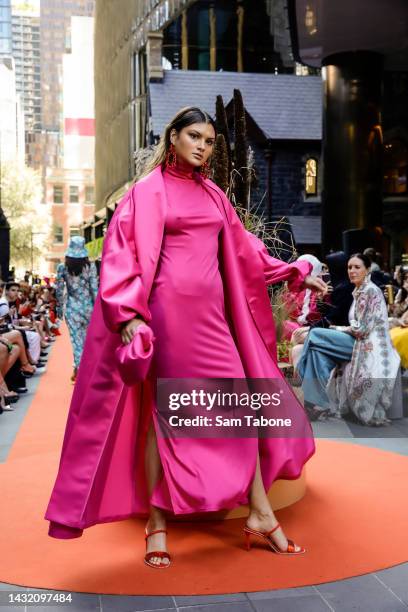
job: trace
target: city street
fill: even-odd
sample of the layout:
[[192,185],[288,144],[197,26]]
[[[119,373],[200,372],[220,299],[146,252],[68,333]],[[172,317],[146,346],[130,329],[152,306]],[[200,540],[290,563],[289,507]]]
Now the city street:
[[[145,596],[113,595],[97,593],[74,593],[72,605],[68,608],[79,612],[93,610],[120,612],[169,610],[204,612],[248,612],[272,610],[283,611],[328,610],[340,612],[356,609],[395,612],[408,609],[408,562],[392,568],[348,579],[298,588],[193,596]],[[28,381],[29,391],[13,412],[4,413],[0,418],[1,456],[0,474],[24,458],[26,465],[36,467],[39,457],[49,444],[46,438],[55,437],[55,449],[59,445],[65,424],[69,396],[73,388],[69,381],[71,352],[67,330],[64,325],[62,336],[57,339],[51,350],[46,372],[36,375]],[[313,428],[317,438],[327,438],[355,445],[362,445],[408,456],[408,418],[388,428],[368,428],[334,419],[324,422],[314,423]],[[49,593],[50,589],[43,590],[12,585],[2,582],[0,589],[31,593]],[[140,592],[139,572],[144,573],[142,559],[134,558],[133,572]],[[42,519],[45,508],[40,505],[34,509],[45,536],[48,523]],[[42,419],[42,438],[30,435],[34,422]],[[56,468],[57,453],[46,451],[50,463]],[[27,610],[58,610],[62,608],[30,606]],[[61,544],[68,547],[75,545],[75,541]],[[14,606],[1,608],[13,610],[22,609]],[[47,410],[46,404],[52,402],[52,411]],[[268,562],[269,553],[265,553],[264,563]],[[270,563],[275,562],[275,556],[271,554]],[[234,555],[234,545],[230,552]]]
[[408,612],[408,3],[403,0],[137,0],[0,0],[0,610],[96,612]]

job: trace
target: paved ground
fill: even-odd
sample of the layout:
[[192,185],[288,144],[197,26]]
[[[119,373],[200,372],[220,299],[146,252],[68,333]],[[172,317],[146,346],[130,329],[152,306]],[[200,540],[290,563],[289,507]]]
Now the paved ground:
[[[72,604],[65,606],[4,606],[6,599],[2,595],[1,591],[14,590],[33,593],[42,591],[0,583],[0,612],[19,610],[26,612],[40,611],[49,612],[57,611],[84,612],[92,611],[107,612],[165,611],[192,612],[316,612],[322,611],[343,612],[354,611],[391,612],[408,611],[408,562],[389,569],[355,578],[304,588],[207,596],[164,596],[115,596],[74,593]],[[393,423],[391,427],[377,428],[367,428],[351,422],[334,419],[313,424],[316,437],[331,438],[350,443],[361,444],[408,455],[408,417]],[[28,381],[29,393],[19,401],[16,411],[0,414],[0,462],[5,462],[10,448],[27,411],[40,377],[36,375]]]

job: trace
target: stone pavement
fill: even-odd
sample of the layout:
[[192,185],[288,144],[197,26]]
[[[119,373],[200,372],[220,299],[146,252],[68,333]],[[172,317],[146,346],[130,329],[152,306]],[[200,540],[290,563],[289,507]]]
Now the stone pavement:
[[[276,612],[346,612],[350,611],[393,612],[408,611],[408,562],[392,568],[353,578],[314,586],[280,590],[207,596],[129,596],[74,593],[72,604],[64,606],[11,606],[0,604],[0,612],[16,611],[33,612],[61,612],[65,610],[69,612],[148,612]],[[313,428],[316,436],[357,444],[361,444],[408,455],[408,417],[394,422],[390,427],[369,428],[347,421],[335,419],[314,423]],[[0,462],[5,462],[10,448],[27,411],[39,380],[40,374],[28,380],[29,393],[19,401],[15,411],[0,414]],[[0,591],[15,590],[25,592],[43,592],[39,590],[0,583]],[[8,560],[2,558],[3,565]]]

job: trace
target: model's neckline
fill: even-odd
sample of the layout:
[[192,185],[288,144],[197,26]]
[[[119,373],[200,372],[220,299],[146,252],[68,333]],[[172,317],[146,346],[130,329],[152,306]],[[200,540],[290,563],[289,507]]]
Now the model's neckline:
[[194,167],[189,165],[184,165],[182,166],[178,164],[172,167],[166,166],[165,169],[165,173],[169,176],[181,179],[188,180],[194,180],[195,176]]

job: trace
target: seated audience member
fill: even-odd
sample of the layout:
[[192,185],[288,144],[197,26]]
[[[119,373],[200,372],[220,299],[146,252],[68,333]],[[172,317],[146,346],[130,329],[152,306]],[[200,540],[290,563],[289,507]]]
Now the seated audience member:
[[[48,338],[45,334],[43,328],[45,315],[37,312],[35,307],[31,309],[32,313],[25,317],[21,313],[22,304],[18,298],[19,285],[13,281],[6,284],[6,296],[9,307],[8,320],[9,328],[9,332],[14,334],[11,341],[17,343],[17,337],[19,337],[19,344],[23,344],[20,358],[21,362],[21,371],[25,377],[32,376],[37,369],[43,367],[44,363],[41,360],[41,350],[49,346]],[[27,308],[27,302],[22,306]]]
[[403,276],[402,285],[396,295],[394,304],[388,308],[393,316],[390,320],[390,333],[391,339],[401,359],[401,364],[404,369],[408,369],[408,275],[407,273]]
[[371,264],[370,269],[371,277],[371,281],[379,287],[383,292],[387,285],[392,284],[392,276],[387,272],[383,268],[383,259],[381,253],[376,252],[374,248],[368,248],[364,250],[364,254],[370,259]]
[[390,335],[392,342],[398,353],[401,359],[401,364],[404,369],[408,369],[408,311],[399,319],[400,325],[392,328],[390,331]]
[[347,271],[347,266],[348,258],[344,252],[340,251],[327,255],[326,260],[330,278],[329,283],[331,290],[328,294],[328,299],[320,304],[321,313],[319,318],[309,321],[307,326],[300,327],[293,333],[292,338],[291,361],[295,368],[303,348],[303,344],[310,330],[314,328],[329,328],[334,325],[347,325],[349,312],[353,299],[352,293],[355,286],[350,282]]
[[1,410],[9,410],[11,409],[10,405],[16,402],[19,396],[17,392],[9,389],[4,378],[20,356],[20,348],[10,342],[2,331],[4,328],[4,320],[8,310],[8,305],[2,301],[0,304],[0,406]]
[[[321,318],[321,314],[319,310],[319,295],[309,289],[304,290],[296,293],[288,290],[285,294],[285,306],[288,313],[288,320],[284,321],[283,326],[283,340],[290,340],[293,332],[300,327],[308,325],[312,322]],[[323,264],[314,256],[310,254],[306,254],[299,257],[297,261],[306,261],[312,264],[312,268],[310,274],[315,277],[322,276],[323,270]]]
[[380,271],[381,269],[378,260],[378,255],[376,251],[373,247],[367,247],[363,252],[364,255],[369,259],[370,263],[370,272]]
[[6,283],[0,282],[0,413],[12,409],[12,404],[17,402],[20,394],[27,392],[25,379],[31,376],[43,366],[45,362],[43,358],[47,355],[43,350],[50,345],[47,326],[58,331],[59,322],[54,315],[56,298],[48,288],[38,285],[31,287],[25,282],[20,284],[13,280]]
[[388,313],[382,291],[370,280],[370,260],[363,254],[357,254],[350,257],[348,264],[348,275],[355,288],[353,292],[354,299],[349,314],[349,324],[345,326],[333,326],[329,328],[316,328],[311,330],[304,345],[297,367],[297,371],[302,381],[306,409],[311,420],[316,420],[324,414],[332,413],[338,416],[351,412],[362,423],[368,425],[381,425],[389,423],[387,415],[391,407],[395,382],[399,371],[400,359],[390,339],[388,328]]
[[21,373],[27,377],[32,376],[36,370],[36,369],[30,362],[31,357],[29,351],[29,344],[24,330],[15,329],[11,323],[10,314],[10,310],[8,304],[1,304],[0,306],[2,315],[0,322],[0,330],[1,338],[7,342],[19,347],[19,357]]
[[[39,362],[41,350],[41,337],[32,320],[27,318],[24,318],[19,314],[20,302],[18,298],[19,287],[18,283],[12,282],[6,283],[6,296],[10,310],[9,315],[13,328],[23,333],[28,343],[27,352],[28,361],[33,366]],[[32,375],[35,371],[35,367],[34,369],[30,375]]]
[[401,276],[401,280],[396,294],[394,299],[394,303],[389,305],[389,314],[395,319],[390,321],[390,325],[394,327],[394,324],[398,326],[400,317],[402,317],[408,309],[408,274],[406,273]]

